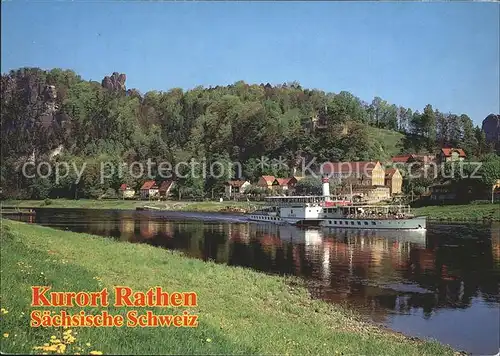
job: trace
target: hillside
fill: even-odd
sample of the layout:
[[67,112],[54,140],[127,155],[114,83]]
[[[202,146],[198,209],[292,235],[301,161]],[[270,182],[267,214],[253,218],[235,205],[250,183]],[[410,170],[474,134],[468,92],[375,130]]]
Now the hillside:
[[368,127],[367,129],[370,140],[376,141],[380,142],[381,148],[381,153],[382,159],[389,159],[394,156],[399,154],[403,145],[405,135],[399,132],[391,130],[377,128],[375,127]]
[[[104,182],[99,179],[101,164],[118,167],[123,164],[147,167],[149,161],[154,162],[149,178],[163,177],[157,167],[166,162],[173,167],[182,162],[206,162],[194,169],[190,177],[179,179],[176,187],[183,196],[200,196],[220,192],[226,180],[238,176],[253,180],[263,174],[289,176],[302,160],[315,158],[315,162],[385,160],[400,152],[403,146],[406,151],[434,150],[443,144],[457,145],[473,155],[484,152],[481,139],[467,115],[443,114],[428,104],[422,113],[387,102],[377,97],[369,104],[350,93],[343,91],[337,94],[303,88],[296,82],[277,85],[265,84],[250,84],[240,81],[228,86],[198,87],[185,91],[176,87],[165,92],[153,91],[143,93],[126,87],[126,75],[117,73],[105,77],[102,82],[86,81],[71,70],[53,69],[48,71],[35,68],[24,68],[2,75],[2,144],[1,186],[3,194],[10,198],[80,197],[93,198],[115,191],[123,182],[137,188],[149,177],[144,174],[138,176],[128,169],[122,174],[110,174]],[[87,166],[79,177],[77,170],[67,173],[64,179],[55,179],[56,160],[67,162],[71,167]],[[31,178],[21,170],[25,163],[39,163],[47,160],[45,168],[49,173],[42,179],[39,172]],[[233,169],[224,169],[236,161],[242,168],[238,173]],[[189,168],[185,167],[177,171],[171,170],[178,177],[185,175]],[[57,148],[60,154],[54,158],[53,152]]]

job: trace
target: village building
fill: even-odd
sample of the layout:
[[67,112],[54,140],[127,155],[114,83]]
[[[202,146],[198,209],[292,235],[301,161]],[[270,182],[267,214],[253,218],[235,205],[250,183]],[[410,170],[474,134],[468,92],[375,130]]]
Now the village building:
[[270,189],[271,191],[274,182],[276,178],[274,176],[264,175],[260,177],[257,183],[257,186],[264,189]]
[[397,168],[390,168],[385,171],[385,186],[389,187],[391,196],[392,195],[399,194],[402,192],[402,186],[403,178],[400,172]]
[[357,184],[360,185],[384,186],[385,182],[385,171],[379,161],[374,162],[327,162],[322,165],[322,174],[329,177],[335,182],[339,183],[344,179],[349,178]]
[[154,180],[149,180],[145,182],[144,183],[140,189],[140,193],[141,199],[147,199],[158,198],[159,196],[159,188],[157,184]]
[[390,188],[385,187],[385,171],[379,161],[375,162],[328,162],[322,165],[322,175],[329,177],[332,183],[344,185],[344,193],[351,193],[346,191],[346,183],[348,183],[352,189],[352,195],[357,197],[361,200],[373,202],[390,199]]
[[408,155],[400,155],[394,156],[391,158],[391,162],[394,163],[401,163],[405,164],[410,162],[409,161],[412,156],[411,154],[406,154]]
[[119,193],[122,198],[125,199],[130,199],[134,198],[135,194],[135,190],[126,184],[124,183],[120,185],[119,192]]
[[394,164],[404,164],[417,163],[415,162],[422,163],[428,165],[435,161],[436,158],[435,155],[423,155],[411,154],[407,154],[405,155],[401,155],[393,156],[390,161]]
[[434,201],[441,202],[453,201],[457,199],[456,187],[451,180],[449,180],[441,184],[436,184],[429,187],[430,199]]
[[287,183],[288,189],[289,194],[294,195],[296,191],[296,186],[298,182],[304,178],[305,177],[299,176],[291,176],[293,177],[289,178]]
[[275,180],[273,182],[272,187],[273,191],[282,192],[288,191],[289,187],[288,183],[289,183],[290,178],[275,178]]
[[455,148],[442,148],[439,154],[439,157],[440,163],[452,162],[463,161],[466,157],[466,155],[463,149]]
[[352,191],[353,197],[357,197],[361,200],[368,203],[373,202],[379,202],[383,200],[387,200],[391,198],[390,188],[385,186],[358,185],[352,186]]
[[171,191],[174,185],[174,181],[172,180],[168,180],[161,182],[161,183],[158,189],[158,192],[161,199],[168,199],[171,193]]
[[250,182],[249,182],[245,180],[230,180],[226,182],[225,183],[225,196],[230,199],[237,198],[241,197],[244,193],[247,188],[250,187]]

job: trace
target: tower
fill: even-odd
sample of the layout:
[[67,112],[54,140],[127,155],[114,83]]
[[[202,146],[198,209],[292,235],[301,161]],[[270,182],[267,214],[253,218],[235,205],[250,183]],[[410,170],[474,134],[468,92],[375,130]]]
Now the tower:
[[323,177],[322,180],[322,194],[325,200],[326,201],[330,201],[330,193],[329,178],[327,177]]

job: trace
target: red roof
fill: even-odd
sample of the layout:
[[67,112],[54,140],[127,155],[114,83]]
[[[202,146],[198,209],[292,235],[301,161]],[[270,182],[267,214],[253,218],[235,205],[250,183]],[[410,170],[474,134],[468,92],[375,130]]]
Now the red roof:
[[457,152],[459,155],[459,157],[466,157],[466,155],[463,149],[449,148],[442,148],[441,150],[443,154],[447,157],[450,157],[452,154],[452,152]]
[[154,180],[150,180],[145,182],[144,183],[140,189],[143,190],[148,190],[156,186],[156,182]]
[[125,190],[128,188],[127,184],[123,183],[123,185],[122,183],[119,189],[120,190],[124,191]]
[[433,155],[418,155],[412,154],[411,157],[415,160],[420,161],[427,162],[435,160],[435,156]]
[[172,186],[173,182],[172,180],[167,180],[162,182],[159,188],[159,191],[168,191],[171,186]]
[[274,182],[277,182],[277,185],[282,186],[283,186],[287,185],[291,178],[276,178],[273,183],[274,185]]
[[246,183],[246,181],[242,180],[229,180],[231,181],[227,181],[225,184],[230,186],[233,187],[239,187],[244,186],[242,185]]
[[412,155],[398,155],[400,156],[396,156],[392,157],[391,161],[395,163],[405,163],[409,160]]
[[337,173],[371,173],[371,172],[378,162],[371,162],[362,161],[358,162],[326,162],[322,164],[322,173],[326,174]]
[[265,180],[265,181],[269,183],[270,181],[271,183],[274,182],[275,178],[274,176],[264,175],[260,177]]
[[386,178],[392,178],[392,177],[398,170],[395,168],[390,168],[385,171],[385,174]]

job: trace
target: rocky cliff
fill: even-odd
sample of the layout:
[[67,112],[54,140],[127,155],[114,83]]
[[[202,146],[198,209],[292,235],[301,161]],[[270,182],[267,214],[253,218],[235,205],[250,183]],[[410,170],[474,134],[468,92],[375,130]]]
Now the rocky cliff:
[[125,83],[126,79],[126,75],[122,73],[122,74],[115,72],[110,76],[105,76],[101,84],[103,88],[114,91],[125,91],[126,89]]
[[485,134],[487,141],[494,144],[498,149],[500,138],[500,115],[490,114],[483,121],[482,126],[482,130]]

